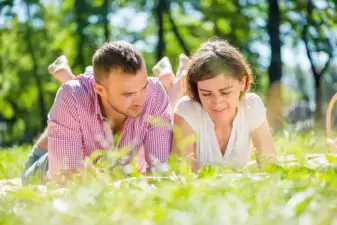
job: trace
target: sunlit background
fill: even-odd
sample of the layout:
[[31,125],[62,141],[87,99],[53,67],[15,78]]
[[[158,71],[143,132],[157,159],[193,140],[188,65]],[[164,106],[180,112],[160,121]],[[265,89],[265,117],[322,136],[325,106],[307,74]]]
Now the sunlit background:
[[[334,0],[216,0],[205,0],[201,1],[191,0],[137,0],[132,1],[120,0],[53,0],[20,0],[10,1],[2,0],[0,4],[0,33],[1,37],[0,54],[0,146],[11,146],[15,144],[32,143],[45,126],[49,109],[60,84],[48,74],[47,67],[58,56],[63,54],[67,56],[71,67],[76,74],[82,73],[91,62],[91,57],[97,47],[108,40],[127,40],[141,50],[145,58],[149,76],[152,76],[151,68],[162,56],[168,56],[175,70],[177,66],[180,52],[190,56],[201,43],[214,36],[224,38],[242,51],[253,68],[256,80],[253,90],[262,96],[268,108],[268,118],[275,130],[282,130],[286,126],[295,126],[302,121],[310,121],[298,129],[309,129],[324,126],[325,114],[328,102],[336,91],[337,72],[336,49],[337,43],[336,4]],[[319,122],[313,123],[314,119]]]

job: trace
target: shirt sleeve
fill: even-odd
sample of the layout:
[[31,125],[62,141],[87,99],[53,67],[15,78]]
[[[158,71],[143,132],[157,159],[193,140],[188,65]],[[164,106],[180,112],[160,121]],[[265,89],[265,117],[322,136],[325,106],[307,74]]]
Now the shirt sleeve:
[[151,115],[148,119],[149,126],[148,127],[144,142],[144,147],[145,159],[148,166],[147,170],[156,166],[156,164],[160,165],[167,162],[171,149],[172,136],[172,132],[171,117],[172,119],[171,107],[169,103],[168,97],[162,85],[158,82],[159,83],[155,83],[155,90],[153,90],[152,97],[154,100],[152,104]]
[[249,126],[249,130],[250,132],[254,130],[260,126],[266,119],[266,109],[262,100],[259,96],[253,93],[248,93],[247,96],[248,115],[249,121],[248,119]]
[[188,96],[184,96],[178,101],[174,111],[174,113],[178,115],[184,119],[194,131],[197,131],[198,129],[198,124],[202,123],[200,122],[200,116],[198,121],[198,119],[199,111],[197,106],[196,108],[196,104],[200,104],[199,103],[192,101]]
[[77,169],[82,167],[82,153],[83,145],[77,103],[74,96],[74,92],[68,83],[60,87],[56,95],[56,97],[48,116],[48,153],[49,167],[48,176],[52,177],[62,170]]

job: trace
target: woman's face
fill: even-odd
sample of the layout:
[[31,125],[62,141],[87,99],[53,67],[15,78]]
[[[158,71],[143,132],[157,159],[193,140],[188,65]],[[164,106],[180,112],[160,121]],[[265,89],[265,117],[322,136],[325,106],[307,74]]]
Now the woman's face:
[[233,116],[235,113],[240,100],[240,93],[244,91],[246,82],[246,76],[241,80],[236,79],[229,75],[225,74],[220,74],[213,78],[206,80],[197,82],[198,91],[200,100],[203,107],[209,114],[211,118],[216,120],[222,118],[225,116]]

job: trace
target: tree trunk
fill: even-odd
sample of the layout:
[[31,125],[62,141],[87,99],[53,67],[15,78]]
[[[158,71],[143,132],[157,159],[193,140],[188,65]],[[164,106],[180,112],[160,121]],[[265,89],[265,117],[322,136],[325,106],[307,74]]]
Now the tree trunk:
[[280,31],[279,33],[280,21],[280,11],[279,6],[277,0],[268,0],[269,4],[269,8],[268,13],[269,17],[268,24],[268,31],[270,39],[271,55],[271,61],[268,69],[269,77],[269,85],[267,105],[268,109],[268,118],[271,125],[275,130],[280,130],[283,128],[282,117],[282,112],[283,104],[281,84],[282,72],[281,50]]
[[320,76],[315,75],[315,91],[316,89],[315,98],[316,108],[315,113],[315,117],[316,125],[318,124],[322,125],[324,124],[321,124],[322,118],[322,92],[321,87]]
[[[322,96],[321,83],[321,79],[323,79],[323,76],[327,70],[331,61],[332,56],[332,52],[325,52],[327,53],[329,57],[321,71],[320,72],[313,58],[312,51],[313,51],[309,46],[309,34],[308,29],[309,31],[309,25],[313,25],[314,23],[312,15],[313,14],[314,6],[312,0],[308,0],[307,11],[307,22],[304,26],[302,32],[302,39],[305,45],[307,56],[309,60],[311,69],[312,71],[315,84],[315,91],[316,89],[315,100],[316,107],[315,114],[315,119],[316,125],[318,124],[323,125],[321,122],[323,118],[322,117],[323,114],[322,109]],[[332,50],[332,45],[331,48]]]
[[158,34],[157,53],[157,61],[158,61],[163,57],[165,50],[166,47],[164,39],[164,20],[165,4],[165,0],[159,0],[158,3],[158,4],[155,9],[156,13],[157,20],[158,26]]
[[168,15],[170,23],[171,23],[172,29],[180,45],[183,49],[185,54],[188,56],[190,56],[190,51],[187,45],[183,39],[181,34],[180,33],[178,28],[172,16],[170,7],[166,0],[166,11]]
[[74,10],[75,18],[77,26],[76,32],[79,34],[79,39],[77,42],[77,49],[76,64],[80,66],[82,70],[84,69],[86,65],[85,66],[84,53],[83,55],[84,49],[85,39],[84,30],[86,26],[87,22],[86,18],[84,18],[84,14],[85,4],[86,3],[81,0],[75,0],[75,8]]
[[103,5],[103,11],[104,9],[103,14],[104,12],[103,17],[104,32],[105,40],[107,43],[110,39],[109,24],[108,16],[109,12],[109,0],[104,0]]
[[47,111],[45,105],[42,83],[40,76],[38,72],[38,61],[35,54],[33,45],[32,40],[32,36],[30,24],[31,19],[30,8],[29,4],[27,2],[26,4],[27,24],[27,28],[25,36],[26,36],[27,45],[28,51],[32,59],[33,63],[32,73],[37,87],[38,93],[38,101],[40,109],[40,117],[41,123],[40,121],[41,130],[42,128],[43,130],[47,123]]

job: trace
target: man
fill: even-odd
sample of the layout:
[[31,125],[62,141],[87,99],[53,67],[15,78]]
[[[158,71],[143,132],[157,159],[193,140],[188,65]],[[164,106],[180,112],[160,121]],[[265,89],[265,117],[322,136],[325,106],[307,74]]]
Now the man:
[[[59,173],[64,174],[77,173],[79,169],[84,168],[84,159],[97,150],[105,150],[118,149],[128,147],[134,156],[140,148],[144,147],[145,159],[148,166],[147,170],[151,169],[155,162],[163,163],[167,161],[171,148],[172,130],[167,126],[156,126],[150,122],[151,118],[171,124],[171,110],[165,89],[157,79],[148,78],[143,58],[139,52],[129,43],[122,41],[113,41],[105,44],[95,52],[92,60],[94,76],[79,76],[75,79],[67,82],[59,89],[54,103],[48,116],[48,129],[37,143],[36,147],[44,149],[48,144],[48,177],[52,178]],[[48,133],[48,142],[45,138]]]

